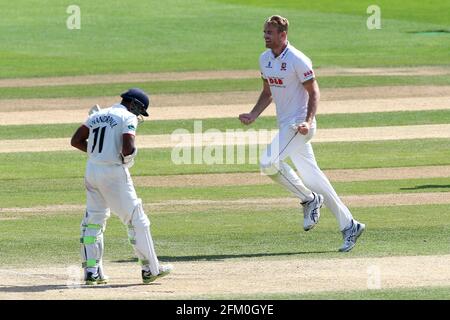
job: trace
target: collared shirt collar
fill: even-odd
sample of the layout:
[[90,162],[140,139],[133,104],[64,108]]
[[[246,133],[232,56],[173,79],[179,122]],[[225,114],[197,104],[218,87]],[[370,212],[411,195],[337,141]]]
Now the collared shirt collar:
[[274,56],[273,51],[271,51],[271,55],[272,59],[283,59],[286,55],[288,52],[290,48],[290,44],[288,40],[287,43],[287,44],[284,50],[276,57]]

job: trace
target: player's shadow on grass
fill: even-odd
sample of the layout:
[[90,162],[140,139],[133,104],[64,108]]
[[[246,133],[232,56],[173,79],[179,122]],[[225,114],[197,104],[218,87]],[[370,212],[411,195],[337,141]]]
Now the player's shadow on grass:
[[[58,285],[54,284],[46,285],[40,285],[18,286],[0,286],[0,292],[11,293],[19,293],[42,292],[58,290],[58,291],[63,290],[89,289],[95,289],[97,290],[104,289],[125,288],[139,286],[143,286],[143,283],[138,283],[134,284],[109,284],[95,285],[91,286],[83,285],[73,287],[65,285]],[[149,286],[157,285],[161,285],[157,283],[152,284]]]
[[[234,254],[212,255],[206,255],[184,256],[159,256],[158,258],[162,261],[203,261],[201,260],[211,261],[227,259],[240,258],[253,258],[257,257],[280,256],[286,256],[299,255],[310,254],[333,253],[338,251],[336,250],[328,250],[324,251],[311,251],[280,253],[266,253],[244,254]],[[112,262],[119,263],[124,263],[137,262],[139,261],[135,258],[124,260],[116,260]]]
[[413,190],[430,189],[446,188],[450,188],[450,185],[416,185],[418,186],[407,188],[400,188],[400,190]]

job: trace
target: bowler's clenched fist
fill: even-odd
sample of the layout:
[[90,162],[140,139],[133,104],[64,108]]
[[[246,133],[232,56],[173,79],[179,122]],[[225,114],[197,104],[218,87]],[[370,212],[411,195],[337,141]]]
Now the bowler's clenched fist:
[[256,118],[253,114],[249,113],[244,113],[239,115],[239,119],[243,124],[248,125],[255,121],[256,119]]

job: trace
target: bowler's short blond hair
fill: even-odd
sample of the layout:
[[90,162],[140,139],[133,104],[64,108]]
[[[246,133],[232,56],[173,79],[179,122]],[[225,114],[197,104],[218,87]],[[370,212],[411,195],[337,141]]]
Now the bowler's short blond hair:
[[280,33],[284,31],[288,32],[288,28],[289,24],[288,19],[283,17],[279,15],[274,15],[270,17],[265,21],[265,24],[271,25],[277,28],[278,32],[280,32]]

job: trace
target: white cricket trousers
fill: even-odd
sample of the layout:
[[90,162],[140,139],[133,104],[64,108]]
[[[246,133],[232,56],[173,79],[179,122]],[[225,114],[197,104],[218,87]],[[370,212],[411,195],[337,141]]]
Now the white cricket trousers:
[[[128,234],[130,242],[133,246],[136,255],[145,269],[149,270],[154,275],[159,274],[159,263],[154,248],[152,237],[150,231],[150,222],[147,216],[144,212],[141,200],[137,196],[128,168],[121,165],[110,165],[98,164],[88,161],[86,166],[85,183],[87,199],[86,209],[86,213],[81,225],[82,239],[82,244],[81,253],[86,266],[102,267],[103,245],[103,232],[106,226],[106,222],[110,215],[110,211],[113,211],[128,228]],[[83,237],[87,240],[83,242]]]
[[[317,165],[312,146],[310,142],[316,131],[315,127],[311,128],[308,135],[302,135],[288,126],[280,128],[278,133],[262,155],[260,161],[261,171],[293,193],[303,202],[313,199],[311,191],[312,191],[323,195],[325,204],[335,216],[338,222],[340,230],[344,230],[350,226],[353,218],[351,213],[338,196],[327,178]],[[296,167],[298,174],[284,161],[289,157]]]

